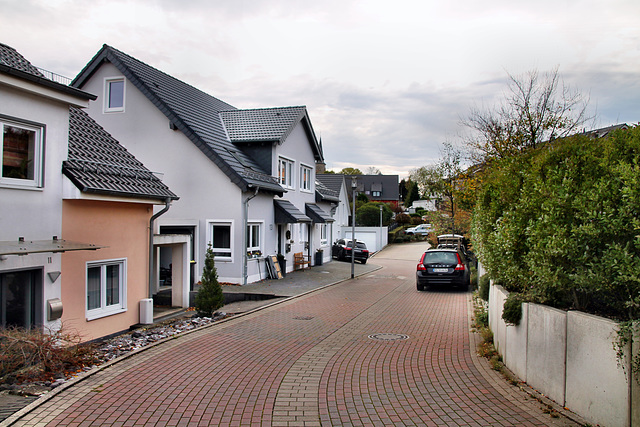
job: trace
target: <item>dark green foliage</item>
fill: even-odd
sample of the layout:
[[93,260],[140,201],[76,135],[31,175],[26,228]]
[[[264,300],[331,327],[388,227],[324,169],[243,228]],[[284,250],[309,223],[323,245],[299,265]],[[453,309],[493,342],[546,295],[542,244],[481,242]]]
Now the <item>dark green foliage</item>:
[[409,181],[408,193],[405,199],[404,206],[407,207],[411,207],[414,201],[419,200],[420,198],[419,189],[417,183],[412,181]]
[[489,275],[485,274],[479,278],[478,283],[478,291],[480,298],[481,298],[485,301],[489,301],[490,280]]
[[206,254],[201,282],[201,286],[196,295],[195,302],[195,307],[199,316],[212,317],[215,311],[224,305],[224,298],[221,286],[218,281],[217,271],[214,262],[214,254],[210,244]]
[[523,300],[521,295],[516,293],[510,293],[504,303],[503,308],[502,319],[509,325],[519,325],[522,317],[522,306]]
[[359,208],[356,213],[356,223],[362,226],[380,226],[380,206],[383,206],[382,217],[383,225],[388,225],[390,222],[393,215],[393,212],[389,206],[383,203],[369,202]]
[[606,138],[596,139],[580,136],[557,140],[519,155],[494,162],[479,194],[473,220],[473,234],[474,244],[487,271],[510,292],[520,293],[526,300],[566,309],[574,309],[624,320],[640,318],[640,151],[640,127],[617,132]]
[[365,193],[359,192],[358,192],[356,196],[356,200],[365,204],[369,202],[369,198],[368,197]]

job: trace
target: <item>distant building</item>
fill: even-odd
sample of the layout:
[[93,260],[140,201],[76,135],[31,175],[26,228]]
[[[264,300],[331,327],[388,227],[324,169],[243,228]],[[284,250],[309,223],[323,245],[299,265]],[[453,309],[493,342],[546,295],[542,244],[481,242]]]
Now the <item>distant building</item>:
[[[399,204],[400,199],[399,192],[399,175],[355,175],[356,179],[357,179],[358,191],[364,193],[370,201],[387,203],[397,207]],[[350,187],[350,176],[345,176],[347,183],[347,187]]]

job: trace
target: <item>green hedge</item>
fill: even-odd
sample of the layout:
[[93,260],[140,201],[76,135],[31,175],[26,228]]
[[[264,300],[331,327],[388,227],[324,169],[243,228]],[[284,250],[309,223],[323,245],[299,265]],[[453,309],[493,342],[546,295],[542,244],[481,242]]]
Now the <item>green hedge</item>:
[[479,192],[477,205],[474,211],[472,232],[474,244],[481,260],[490,275],[510,292],[520,293],[524,299],[566,309],[576,309],[622,320],[640,319],[640,128],[633,128],[625,131],[617,131],[607,138],[597,139],[581,136],[558,140],[532,151],[494,163]]

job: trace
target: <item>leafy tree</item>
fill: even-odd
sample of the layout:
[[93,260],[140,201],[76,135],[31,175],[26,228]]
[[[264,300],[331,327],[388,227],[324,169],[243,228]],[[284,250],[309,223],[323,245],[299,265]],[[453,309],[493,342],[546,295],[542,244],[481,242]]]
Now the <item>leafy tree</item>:
[[554,141],[541,148],[495,162],[479,193],[473,220],[473,240],[483,264],[492,277],[503,285],[508,291],[520,293],[527,300],[567,309],[574,309],[624,320],[640,319],[640,240],[637,233],[640,228],[640,128],[614,132],[609,138],[594,139],[581,135]]
[[408,208],[412,206],[414,201],[420,199],[420,196],[418,186],[415,182],[411,181],[409,181],[409,186],[407,191],[407,195],[404,202],[404,206]]
[[469,114],[461,123],[472,131],[472,135],[465,139],[475,161],[481,163],[489,160],[507,157],[528,148],[535,148],[545,141],[561,138],[575,133],[593,119],[588,113],[588,97],[564,85],[556,69],[541,75],[536,71],[532,71],[522,76],[509,75],[508,91],[497,107],[485,110],[476,107],[472,107]]
[[348,175],[363,175],[362,171],[357,168],[349,167],[345,167],[347,168],[343,168],[339,173],[341,174]]
[[393,212],[387,204],[381,203],[369,202],[359,208],[356,213],[357,224],[371,227],[380,225],[380,206],[383,207],[382,215],[383,225],[389,225],[393,216]]
[[400,201],[404,203],[408,194],[408,187],[410,180],[408,180],[402,179],[399,183],[399,197]]
[[465,182],[466,176],[461,165],[462,153],[450,143],[445,143],[441,153],[441,159],[435,164],[415,169],[410,172],[410,176],[411,180],[418,184],[426,195],[430,195],[430,197],[436,197],[441,200],[440,208],[447,212],[450,222],[449,231],[461,231],[456,226],[456,219],[459,209],[459,200],[467,189]]
[[214,262],[214,254],[210,243],[206,253],[201,283],[201,286],[195,298],[195,307],[199,316],[212,317],[215,311],[224,305],[224,298],[221,286],[218,281],[218,277]]

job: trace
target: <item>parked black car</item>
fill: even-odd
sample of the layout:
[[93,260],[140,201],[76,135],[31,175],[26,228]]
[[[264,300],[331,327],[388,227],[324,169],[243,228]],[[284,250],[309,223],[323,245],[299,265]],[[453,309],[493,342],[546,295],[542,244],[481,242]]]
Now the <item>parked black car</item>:
[[443,286],[460,288],[464,290],[468,290],[470,285],[470,273],[469,262],[465,255],[461,250],[453,248],[441,248],[437,249],[429,249],[423,254],[417,266],[416,276],[417,290],[422,291],[433,286]]
[[[339,239],[333,244],[332,249],[332,257],[341,260],[351,260],[352,255],[353,241],[350,239]],[[354,256],[355,259],[363,264],[365,264],[369,256],[369,252],[364,242],[357,240],[356,241]]]

